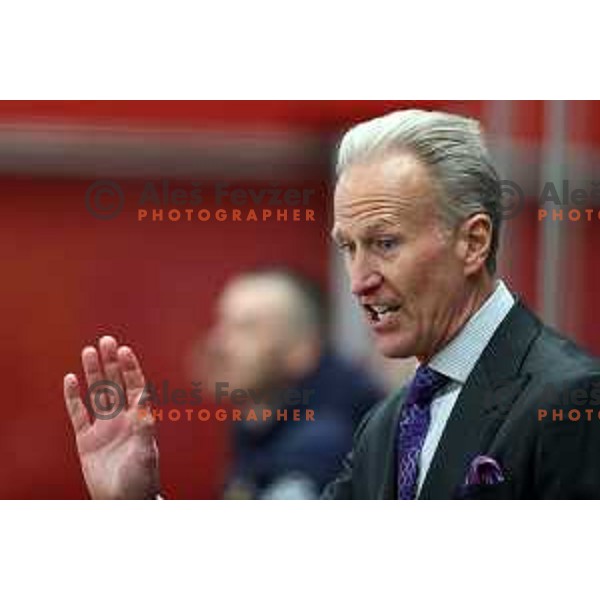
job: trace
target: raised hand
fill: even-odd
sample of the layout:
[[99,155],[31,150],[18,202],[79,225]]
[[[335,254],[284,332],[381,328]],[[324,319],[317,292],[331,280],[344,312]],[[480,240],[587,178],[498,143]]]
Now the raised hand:
[[[124,346],[119,347],[114,337],[104,336],[99,340],[99,352],[93,347],[85,347],[82,352],[82,364],[88,387],[88,401],[83,403],[80,385],[75,374],[67,374],[64,379],[64,390],[65,400],[74,430],[83,473],[90,495],[94,499],[136,499],[155,498],[161,490],[158,463],[158,450],[155,438],[154,420],[149,409],[139,402],[144,391],[145,381],[138,361],[131,348]],[[107,389],[111,394],[100,393]]]

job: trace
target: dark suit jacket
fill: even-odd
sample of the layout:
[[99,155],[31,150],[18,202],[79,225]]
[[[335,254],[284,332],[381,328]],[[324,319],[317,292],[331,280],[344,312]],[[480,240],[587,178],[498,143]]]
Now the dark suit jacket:
[[[420,499],[447,499],[456,498],[501,499],[600,498],[600,364],[568,340],[545,326],[518,301],[494,334],[464,385],[448,420],[419,495]],[[347,457],[341,474],[326,489],[322,497],[330,499],[392,499],[396,497],[396,467],[395,444],[399,413],[406,395],[406,387],[369,412],[355,433],[352,453]],[[472,460],[479,455],[491,456],[502,467],[504,482],[494,485],[465,486],[465,478]]]

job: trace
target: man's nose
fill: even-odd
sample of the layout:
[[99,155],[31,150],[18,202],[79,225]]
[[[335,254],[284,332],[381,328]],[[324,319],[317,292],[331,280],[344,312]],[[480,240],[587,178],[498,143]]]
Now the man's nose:
[[363,260],[355,260],[354,264],[351,267],[351,290],[354,295],[359,296],[367,295],[373,292],[381,285],[383,278],[381,274],[368,263],[370,262]]

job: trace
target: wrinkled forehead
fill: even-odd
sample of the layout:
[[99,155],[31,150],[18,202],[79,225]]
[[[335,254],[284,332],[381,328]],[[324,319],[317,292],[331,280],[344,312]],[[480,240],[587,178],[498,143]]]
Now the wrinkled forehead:
[[348,166],[338,179],[334,194],[334,219],[333,234],[349,228],[386,226],[407,224],[413,226],[435,217],[437,213],[437,190],[426,167],[413,155],[405,153],[397,153],[358,163]]

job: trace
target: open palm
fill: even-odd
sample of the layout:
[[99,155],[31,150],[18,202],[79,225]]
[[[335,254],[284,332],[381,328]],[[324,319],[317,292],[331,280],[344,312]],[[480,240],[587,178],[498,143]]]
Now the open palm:
[[[136,356],[129,347],[118,347],[116,340],[109,335],[100,339],[98,352],[95,347],[86,347],[82,352],[82,364],[89,391],[87,403],[82,402],[81,387],[76,376],[72,374],[66,375],[64,381],[65,400],[75,433],[83,474],[91,497],[95,499],[133,499],[156,498],[160,489],[160,482],[154,422],[152,415],[140,402],[145,386],[144,376]],[[120,395],[121,401],[109,406],[104,395],[104,404],[98,403],[90,391],[104,389],[116,391],[111,395],[114,402]]]

